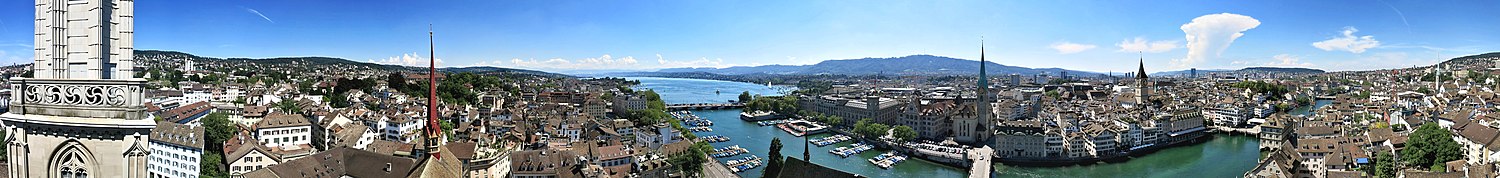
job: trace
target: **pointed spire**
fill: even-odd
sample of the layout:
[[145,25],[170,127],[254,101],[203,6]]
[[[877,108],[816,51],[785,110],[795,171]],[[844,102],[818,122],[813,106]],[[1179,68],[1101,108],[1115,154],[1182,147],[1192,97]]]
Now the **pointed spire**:
[[1144,70],[1144,66],[1143,51],[1139,60],[1140,61],[1138,70],[1136,76],[1136,78],[1141,79],[1147,79],[1148,77],[1146,71]]
[[435,45],[433,39],[433,33],[431,25],[429,23],[429,48],[430,52],[429,67],[429,71],[428,75],[429,79],[428,116],[428,122],[425,128],[426,132],[426,141],[424,142],[427,147],[426,150],[430,158],[437,159],[441,159],[439,152],[440,139],[442,134],[441,127],[438,123],[437,118],[438,113],[437,108],[436,82],[435,77],[436,73],[435,68]]
[[804,140],[803,145],[804,143],[804,152],[802,156],[803,160],[807,160],[810,161],[810,152],[809,154],[810,147],[807,145],[810,145],[809,139],[810,135],[806,135],[802,137],[804,138]]

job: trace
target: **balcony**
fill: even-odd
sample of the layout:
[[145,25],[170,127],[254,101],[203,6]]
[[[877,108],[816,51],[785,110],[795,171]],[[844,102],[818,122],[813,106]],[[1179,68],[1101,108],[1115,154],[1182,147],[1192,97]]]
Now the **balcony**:
[[57,116],[66,117],[118,119],[133,120],[149,120],[144,113],[143,87],[147,80],[142,79],[106,79],[102,80],[94,79],[85,80],[75,79],[52,79],[12,78],[11,89],[10,111],[15,114]]

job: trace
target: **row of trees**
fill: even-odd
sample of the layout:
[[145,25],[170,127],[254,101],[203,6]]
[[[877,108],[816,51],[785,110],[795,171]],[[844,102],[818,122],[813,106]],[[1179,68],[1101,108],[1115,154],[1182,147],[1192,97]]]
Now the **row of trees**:
[[834,127],[839,127],[845,119],[839,116],[825,115],[821,113],[802,110],[804,111],[800,111],[799,115],[808,120],[824,123]]
[[1240,82],[1229,85],[1235,88],[1243,88],[1252,90],[1254,92],[1268,95],[1268,98],[1272,100],[1279,100],[1282,96],[1291,91],[1286,87],[1281,85],[1263,82],[1261,81],[1244,81]]
[[778,114],[790,114],[797,113],[798,109],[797,102],[797,97],[793,96],[756,96],[748,102],[745,102],[745,108],[749,111],[772,111]]

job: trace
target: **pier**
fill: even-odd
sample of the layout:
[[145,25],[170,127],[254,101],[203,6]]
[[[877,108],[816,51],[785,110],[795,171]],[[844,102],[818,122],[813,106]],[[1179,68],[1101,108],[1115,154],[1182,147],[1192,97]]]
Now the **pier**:
[[743,108],[745,105],[741,103],[688,103],[686,104],[670,104],[666,105],[666,108],[671,111],[690,110],[713,110],[728,109]]

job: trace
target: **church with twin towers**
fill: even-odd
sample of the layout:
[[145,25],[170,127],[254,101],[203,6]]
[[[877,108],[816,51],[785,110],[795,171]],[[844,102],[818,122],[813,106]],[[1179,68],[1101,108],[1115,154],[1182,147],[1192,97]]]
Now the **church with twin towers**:
[[50,177],[75,178],[98,177],[147,177],[148,137],[156,126],[154,120],[147,117],[143,103],[143,86],[147,80],[133,77],[133,0],[36,0],[35,7],[33,76],[26,78],[11,78],[9,112],[0,115],[5,133],[9,177]]

